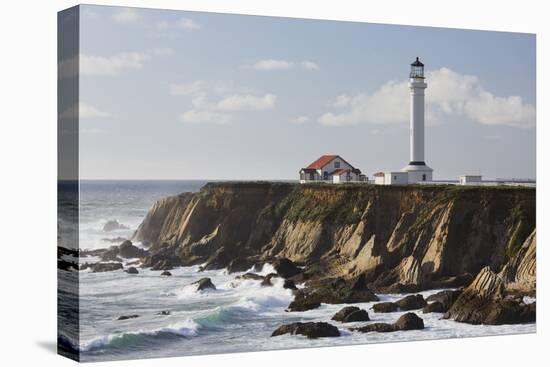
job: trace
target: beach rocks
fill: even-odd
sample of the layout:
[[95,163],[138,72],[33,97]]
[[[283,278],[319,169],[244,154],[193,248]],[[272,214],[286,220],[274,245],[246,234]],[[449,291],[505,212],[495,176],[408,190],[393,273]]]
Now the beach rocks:
[[246,273],[242,275],[236,277],[236,279],[255,280],[263,281],[265,277],[261,275],[254,273]]
[[378,297],[371,291],[367,287],[362,276],[352,280],[346,280],[342,278],[335,278],[309,282],[305,289],[300,289],[295,292],[295,298],[287,308],[291,311],[303,311],[317,308],[322,303],[335,304],[368,302],[377,301]]
[[364,310],[354,306],[345,307],[336,313],[331,319],[335,321],[339,321],[344,323],[353,322],[366,321],[370,321],[368,313]]
[[398,311],[399,308],[397,304],[393,302],[383,302],[375,304],[371,307],[374,312],[381,313],[385,313],[394,312]]
[[118,230],[129,229],[129,227],[119,223],[117,220],[108,220],[103,227],[103,231],[108,232],[115,231],[113,230]]
[[171,272],[166,270],[162,272],[161,275],[162,276],[172,276]]
[[433,302],[424,307],[423,311],[424,313],[435,312],[446,312],[458,298],[463,291],[463,289],[459,289],[457,290],[447,290],[441,291],[430,296],[426,298],[426,301]]
[[105,272],[118,270],[123,269],[123,265],[121,263],[115,262],[112,262],[108,263],[97,263],[91,264],[87,263],[82,265],[81,270],[86,270],[84,269],[90,268],[92,272],[96,273],[101,272]]
[[137,274],[139,273],[137,269],[134,267],[130,267],[126,270],[126,273],[131,274]]
[[308,322],[304,323],[299,322],[280,326],[274,331],[271,336],[273,337],[286,334],[297,335],[303,335],[310,339],[322,337],[337,337],[341,335],[337,327],[325,322]]
[[418,294],[416,295],[409,295],[397,301],[396,303],[400,310],[406,311],[411,310],[419,309],[425,306],[426,306],[427,302],[425,300],[422,295]]
[[120,321],[130,319],[137,318],[140,316],[135,314],[133,315],[123,315],[118,317],[117,320]]
[[200,291],[208,289],[216,289],[215,285],[212,282],[210,278],[201,278],[201,279],[197,281],[192,283],[197,285],[197,291]]
[[227,270],[229,274],[237,272],[242,272],[246,271],[250,269],[254,266],[255,262],[249,258],[236,258],[230,262],[227,268]]
[[377,323],[371,324],[358,328],[354,328],[349,330],[358,331],[363,333],[372,332],[389,332],[411,330],[417,330],[424,329],[424,325],[423,320],[414,313],[406,313],[399,318],[396,322],[392,324],[384,323]]
[[276,271],[278,275],[286,279],[302,273],[302,271],[295,263],[290,260],[286,258],[278,258],[272,264]]
[[261,284],[261,286],[271,286],[273,285],[271,281],[272,278],[278,275],[274,273],[269,273],[271,274],[266,275],[262,281]]
[[424,329],[424,324],[422,319],[414,313],[410,312],[401,316],[393,325],[397,330],[417,330]]
[[122,259],[118,256],[119,252],[118,247],[116,246],[111,246],[111,247],[105,250],[101,255],[101,260],[104,261],[111,261],[122,262]]
[[142,264],[143,267],[149,267],[153,270],[171,270],[176,267],[183,266],[181,259],[175,254],[175,246],[165,243],[164,243],[151,250],[149,255],[144,258]]
[[118,246],[118,256],[125,258],[141,258],[147,256],[149,253],[145,250],[138,247],[132,244],[132,242],[128,240],[127,240]]
[[169,311],[161,311],[159,312],[155,315],[163,316],[167,316],[171,314],[171,312]]
[[425,306],[422,310],[423,313],[443,313],[447,311],[447,310],[444,305],[444,304],[438,301],[435,301]]
[[422,295],[409,295],[395,302],[384,302],[373,305],[372,308],[375,312],[382,313],[395,312],[400,310],[405,311],[423,308],[427,303],[424,299]]

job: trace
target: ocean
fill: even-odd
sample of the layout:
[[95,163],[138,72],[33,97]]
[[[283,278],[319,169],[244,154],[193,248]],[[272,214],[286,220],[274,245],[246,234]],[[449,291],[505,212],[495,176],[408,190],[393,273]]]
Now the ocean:
[[[240,273],[228,275],[224,270],[198,272],[198,267],[182,267],[171,271],[172,277],[162,277],[158,271],[138,268],[140,274],[130,275],[121,270],[102,273],[80,272],[79,304],[80,318],[80,339],[78,343],[82,361],[96,361],[268,350],[448,338],[527,333],[536,332],[535,324],[492,326],[477,326],[440,319],[442,314],[434,313],[426,314],[418,313],[425,323],[425,329],[387,333],[366,333],[350,332],[348,328],[365,324],[361,323],[344,324],[331,322],[340,329],[341,337],[311,340],[301,336],[288,336],[270,337],[271,333],[282,324],[299,321],[330,321],[331,316],[346,305],[323,305],[319,308],[304,312],[285,312],[293,297],[291,291],[283,288],[282,280],[275,278],[273,287],[261,287],[260,281],[235,279]],[[196,192],[207,182],[198,181],[82,181],[80,188],[80,249],[104,248],[114,244],[105,240],[121,237],[130,238],[154,202],[163,197],[187,191]],[[367,310],[373,322],[394,322],[403,312],[378,314],[369,309],[373,303],[353,304]],[[191,283],[203,277],[211,278],[217,289],[197,292]],[[116,220],[127,228],[105,232],[103,227],[108,220]],[[381,294],[380,301],[394,301],[404,296],[399,294]],[[271,273],[274,269],[268,264],[261,269],[263,274]],[[116,318],[126,315],[139,316],[121,321]],[[81,263],[99,260],[88,257],[79,259]],[[420,292],[426,297],[438,290]]]

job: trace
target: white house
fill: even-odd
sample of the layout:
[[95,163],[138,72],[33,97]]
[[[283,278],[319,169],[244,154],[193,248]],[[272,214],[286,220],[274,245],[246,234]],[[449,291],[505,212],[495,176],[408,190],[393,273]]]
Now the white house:
[[460,185],[476,184],[480,184],[482,181],[482,176],[480,175],[462,175],[460,176],[459,177],[459,181]]
[[300,183],[320,182],[337,183],[364,181],[366,180],[366,176],[362,175],[360,170],[354,167],[338,155],[324,155],[319,158],[307,166],[299,171],[300,177]]
[[375,184],[382,185],[407,185],[409,182],[408,172],[398,171],[393,172],[389,172],[379,173],[375,174]]

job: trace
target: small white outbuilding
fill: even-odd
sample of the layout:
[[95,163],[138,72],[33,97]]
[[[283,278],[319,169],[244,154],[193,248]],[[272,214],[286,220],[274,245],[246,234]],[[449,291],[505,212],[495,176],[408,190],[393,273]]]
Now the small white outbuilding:
[[381,176],[375,177],[375,184],[384,185],[407,185],[409,182],[408,176],[408,172],[398,171],[393,172],[384,172],[383,181]]
[[480,175],[463,175],[459,176],[459,183],[460,185],[479,184],[482,182],[482,176]]

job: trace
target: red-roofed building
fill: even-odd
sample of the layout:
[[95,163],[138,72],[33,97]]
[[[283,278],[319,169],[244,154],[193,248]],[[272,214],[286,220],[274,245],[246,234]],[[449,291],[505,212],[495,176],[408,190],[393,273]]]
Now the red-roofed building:
[[360,170],[354,167],[338,155],[323,155],[306,167],[300,170],[300,183],[321,182],[339,183],[344,182],[349,182],[366,181],[366,176],[362,175]]

